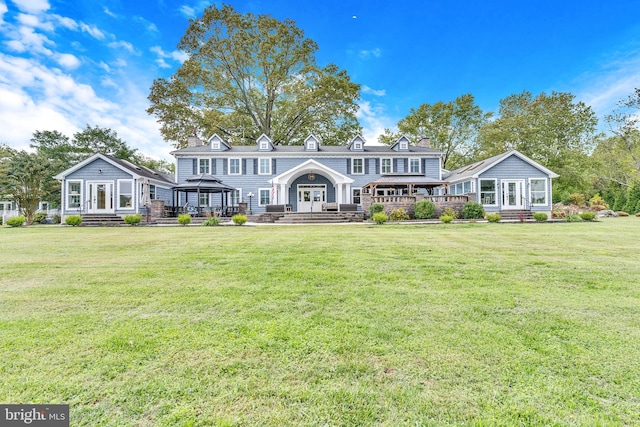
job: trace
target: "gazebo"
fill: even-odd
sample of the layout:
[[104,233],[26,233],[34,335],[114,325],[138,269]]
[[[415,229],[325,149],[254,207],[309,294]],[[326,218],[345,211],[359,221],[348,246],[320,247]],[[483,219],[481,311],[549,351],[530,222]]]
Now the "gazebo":
[[[198,214],[202,212],[199,206],[200,194],[220,194],[220,200],[221,214],[226,212],[225,206],[228,206],[228,194],[236,190],[235,188],[228,186],[214,176],[205,174],[200,174],[186,179],[184,183],[174,186],[172,190],[176,192],[174,199],[174,203],[180,204],[180,193],[186,193],[186,202],[184,206],[188,206],[188,193],[197,193],[195,210]],[[178,212],[179,206],[174,206],[174,212]]]

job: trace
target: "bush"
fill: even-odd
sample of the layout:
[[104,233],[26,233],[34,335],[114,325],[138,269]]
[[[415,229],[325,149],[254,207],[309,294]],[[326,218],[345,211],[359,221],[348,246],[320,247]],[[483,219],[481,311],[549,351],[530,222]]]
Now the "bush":
[[567,222],[582,222],[583,220],[580,215],[573,214],[569,214],[565,218]]
[[10,226],[11,227],[19,227],[25,224],[25,217],[26,216],[22,215],[19,216],[12,217],[6,220],[6,224]]
[[376,224],[381,225],[385,223],[388,219],[387,215],[383,212],[378,212],[372,215],[373,220]]
[[552,218],[564,218],[566,217],[566,213],[561,209],[554,209],[551,214]]
[[36,212],[33,217],[33,223],[36,224],[45,224],[47,219],[47,213],[45,212]]
[[414,215],[416,219],[429,219],[435,217],[435,204],[429,200],[421,200],[414,205]]
[[582,220],[587,221],[592,221],[595,219],[596,215],[594,212],[584,211],[586,212],[582,212],[579,216],[580,216]]
[[401,221],[408,220],[410,219],[408,213],[406,212],[404,208],[397,208],[392,211],[389,217],[390,221]]
[[461,212],[462,218],[469,219],[480,219],[484,217],[485,211],[482,205],[478,203],[474,202],[467,202],[464,206]]
[[4,217],[0,216],[0,225],[3,225],[3,218]]
[[548,217],[546,213],[542,212],[535,212],[537,213],[533,213],[533,218],[538,222],[544,222],[548,220]]
[[218,226],[221,222],[221,220],[219,218],[215,217],[209,217],[209,218],[205,220],[202,224],[204,226]]
[[61,222],[61,216],[58,214],[54,214],[52,218],[52,224],[60,224]]
[[455,209],[451,208],[446,208],[441,215],[442,216],[451,216],[453,220],[458,218],[458,213]]
[[494,223],[500,222],[501,216],[499,213],[493,213],[491,214],[487,214],[486,217],[487,221]]
[[125,223],[133,226],[138,224],[140,223],[142,219],[142,215],[140,214],[134,214],[130,215],[125,215],[124,220]]
[[233,220],[234,224],[239,226],[244,224],[247,222],[247,218],[246,215],[239,214],[232,216],[232,222]]
[[596,193],[589,201],[589,205],[591,209],[593,209],[597,211],[609,209],[609,205],[602,199],[598,193]]
[[79,215],[70,215],[65,219],[65,223],[70,226],[79,226],[82,222],[82,217]]
[[449,224],[447,223],[451,223],[454,219],[454,217],[450,215],[443,215],[438,219],[444,223]]
[[383,204],[375,203],[369,207],[369,212],[371,217],[372,217],[377,213],[384,212],[384,206]]
[[584,194],[578,193],[573,193],[568,196],[571,203],[572,204],[577,206],[581,206],[585,203],[585,198]]
[[188,214],[180,214],[177,220],[179,224],[185,226],[191,223],[191,216]]

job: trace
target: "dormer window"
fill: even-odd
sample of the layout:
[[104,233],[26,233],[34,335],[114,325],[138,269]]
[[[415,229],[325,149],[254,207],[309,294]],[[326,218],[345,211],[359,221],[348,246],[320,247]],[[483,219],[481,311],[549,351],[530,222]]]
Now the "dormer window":
[[265,140],[261,141],[260,140],[259,149],[262,150],[267,150],[269,148],[268,141],[263,141]]
[[213,139],[215,140],[212,140],[211,145],[212,150],[219,150],[220,148],[220,142],[221,141]]
[[362,150],[362,142],[358,141],[354,142],[354,150]]
[[408,143],[405,141],[401,141],[399,146],[400,150],[408,150]]

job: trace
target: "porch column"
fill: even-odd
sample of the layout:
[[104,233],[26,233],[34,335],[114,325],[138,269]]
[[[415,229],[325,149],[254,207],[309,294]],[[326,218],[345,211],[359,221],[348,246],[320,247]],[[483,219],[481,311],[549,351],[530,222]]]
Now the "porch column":
[[280,184],[279,186],[278,197],[277,195],[278,203],[276,204],[286,204],[286,184]]
[[342,190],[343,184],[340,183],[335,186],[336,190],[336,203],[343,203],[343,192]]

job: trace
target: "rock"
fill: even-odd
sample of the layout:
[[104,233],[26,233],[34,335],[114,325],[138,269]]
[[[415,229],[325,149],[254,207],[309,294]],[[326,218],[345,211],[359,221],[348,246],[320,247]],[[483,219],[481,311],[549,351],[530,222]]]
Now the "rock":
[[617,213],[611,210],[602,210],[597,213],[597,217],[599,218],[610,217],[617,217],[618,215]]

